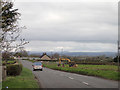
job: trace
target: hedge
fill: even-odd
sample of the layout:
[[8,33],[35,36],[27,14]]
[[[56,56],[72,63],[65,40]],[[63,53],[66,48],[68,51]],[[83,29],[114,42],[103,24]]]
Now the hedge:
[[7,65],[7,75],[10,76],[15,76],[20,75],[20,74],[22,70],[22,64],[10,64],[12,65]]

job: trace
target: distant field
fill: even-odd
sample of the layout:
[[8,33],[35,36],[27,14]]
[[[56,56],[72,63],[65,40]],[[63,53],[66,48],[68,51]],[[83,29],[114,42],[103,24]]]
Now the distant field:
[[60,70],[70,72],[81,74],[86,75],[95,76],[104,78],[114,80],[119,80],[118,75],[118,67],[114,65],[83,65],[79,64],[78,67],[68,67],[68,65],[65,65],[65,67],[58,67],[56,63],[43,63],[44,66],[52,69]]
[[3,81],[2,86],[2,88],[7,88],[5,87],[12,88],[39,88],[37,81],[34,79],[34,75],[31,73],[33,72],[26,68],[23,68],[21,75],[17,76],[13,77],[15,76],[10,76],[6,78],[6,81]]

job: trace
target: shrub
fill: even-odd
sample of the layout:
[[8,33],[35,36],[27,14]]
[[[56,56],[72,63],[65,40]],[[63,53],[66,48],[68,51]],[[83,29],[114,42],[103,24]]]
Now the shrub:
[[16,62],[16,60],[11,60],[7,61],[7,64],[15,64]]
[[9,76],[13,76],[20,75],[20,74],[22,70],[22,64],[12,64],[14,65],[10,64],[12,65],[7,65],[7,75]]

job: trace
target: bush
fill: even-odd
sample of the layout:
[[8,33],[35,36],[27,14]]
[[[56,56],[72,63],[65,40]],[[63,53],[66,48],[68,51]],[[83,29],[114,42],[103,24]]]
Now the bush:
[[7,61],[7,64],[15,64],[16,62],[16,60],[11,60]]
[[115,61],[113,62],[118,62],[118,58],[119,59],[119,63],[120,63],[120,59],[117,55],[113,60]]
[[14,64],[12,65],[7,65],[7,75],[9,76],[13,76],[20,75],[20,74],[22,70],[22,64]]

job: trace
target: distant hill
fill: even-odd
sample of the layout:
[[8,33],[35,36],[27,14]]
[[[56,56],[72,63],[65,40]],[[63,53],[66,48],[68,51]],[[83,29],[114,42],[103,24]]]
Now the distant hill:
[[[63,52],[64,55],[73,56],[99,56],[104,55],[108,57],[111,57],[109,56],[114,57],[115,57],[117,53],[115,52]],[[42,52],[29,52],[29,54],[31,54],[42,55],[44,53]],[[51,52],[53,53],[49,52],[45,52],[49,55],[54,54],[54,53],[58,53],[61,54],[61,52]]]
[[104,55],[109,57],[112,56],[112,57],[116,56],[116,53],[114,52],[66,52],[63,54],[73,56],[99,56]]

